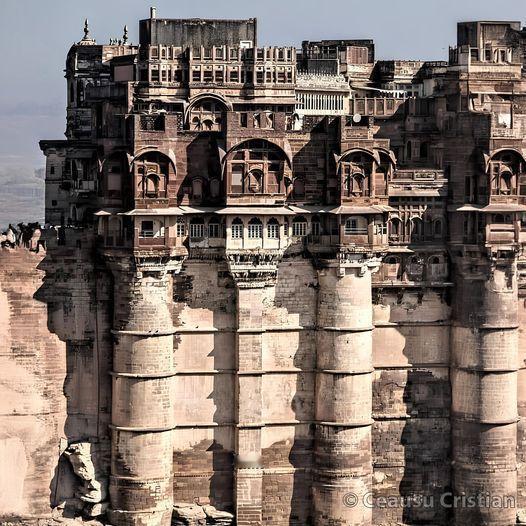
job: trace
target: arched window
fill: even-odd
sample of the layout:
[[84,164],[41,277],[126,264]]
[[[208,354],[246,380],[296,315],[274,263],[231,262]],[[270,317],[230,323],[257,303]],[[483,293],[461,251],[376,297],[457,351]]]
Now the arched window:
[[170,174],[174,173],[173,167],[169,158],[159,152],[149,152],[134,160],[134,170],[137,183],[138,191],[139,196],[143,198],[165,198],[167,185]]
[[493,223],[500,224],[506,223],[505,222],[505,218],[503,214],[494,214],[493,219]]
[[221,188],[219,179],[212,179],[209,184],[210,191],[210,195],[212,198],[216,198],[220,196],[220,188]]
[[419,218],[417,217],[412,219],[411,220],[410,224],[411,228],[411,241],[419,241],[423,240],[424,236],[424,234],[423,221]]
[[270,218],[267,223],[267,237],[270,239],[279,239],[279,223],[276,218]]
[[203,98],[194,103],[190,108],[188,121],[191,129],[198,131],[221,131],[222,125],[227,108],[224,103],[213,98]]
[[292,236],[297,237],[303,237],[307,235],[307,226],[308,228],[307,220],[302,216],[298,216],[293,219],[292,226]]
[[389,256],[384,260],[385,266],[383,270],[385,279],[393,280],[397,280],[401,278],[401,268],[400,259],[395,256]]
[[245,179],[244,188],[244,193],[250,192],[251,193],[262,193],[264,186],[264,174],[262,170],[258,169],[250,170]]
[[317,236],[321,235],[321,230],[322,232],[320,217],[316,215],[312,218],[311,227],[311,232],[313,236]]
[[243,238],[243,234],[244,226],[243,221],[238,217],[233,220],[231,228],[232,235],[232,239],[241,239]]
[[426,275],[427,279],[433,280],[442,279],[447,275],[447,267],[445,264],[444,258],[442,256],[434,255],[429,258],[427,267],[426,271]]
[[78,178],[78,169],[77,162],[76,160],[72,160],[71,163],[71,176],[73,180],[77,180]]
[[155,174],[148,174],[143,180],[143,184],[145,185],[144,192],[145,196],[151,198],[158,197],[159,189],[159,177]]
[[363,196],[365,189],[365,176],[361,173],[355,173],[350,176],[348,180],[348,196]]
[[227,169],[230,173],[230,184],[227,190],[232,193],[265,193],[270,194],[285,193],[285,188],[283,182],[286,160],[284,152],[274,145],[264,140],[250,140],[241,144],[228,156]]
[[411,141],[407,141],[406,146],[406,160],[411,160],[412,158],[412,143]]
[[428,144],[427,142],[424,142],[420,143],[420,148],[419,157],[422,159],[427,159],[429,154],[429,149]]
[[203,184],[201,179],[199,178],[194,178],[192,181],[192,197],[195,199],[201,199],[203,194]]
[[359,151],[348,154],[340,163],[341,187],[342,196],[351,197],[360,197],[369,195],[370,180],[374,171],[376,166],[374,157],[368,153]]
[[423,261],[417,256],[411,256],[408,261],[408,263],[406,266],[406,270],[411,279],[421,279],[424,269]]
[[248,224],[248,238],[251,239],[257,239],[262,238],[262,231],[263,227],[262,223],[260,219],[256,217],[252,218],[251,218]]
[[401,234],[401,228],[402,224],[400,219],[395,217],[396,218],[391,218],[390,222],[389,223],[389,233],[390,237],[394,240],[398,240],[400,238]]
[[443,233],[443,226],[442,221],[443,220],[439,219],[434,222],[434,231],[433,229],[434,236],[435,238],[439,238],[442,237]]
[[74,224],[75,223],[78,221],[78,217],[77,208],[75,205],[72,205],[71,208],[71,220]]
[[190,226],[189,235],[190,239],[202,239],[205,237],[204,232],[204,222],[203,218],[193,218],[190,222]]
[[181,238],[186,236],[186,225],[185,221],[183,217],[178,217],[176,220],[176,225],[175,223],[176,229],[176,237],[177,237]]
[[427,241],[428,240],[432,239],[434,236],[433,226],[433,222],[432,218],[428,216],[424,216],[424,237]]
[[494,155],[491,160],[489,166],[489,174],[491,185],[491,195],[516,195],[517,193],[519,176],[523,174],[525,170],[523,158],[517,152],[513,151],[501,151]]
[[83,102],[84,98],[84,86],[83,81],[79,79],[77,82],[77,94],[76,92],[77,98],[77,105],[79,105]]
[[74,85],[71,81],[69,88],[69,100],[70,104],[73,104],[75,100]]

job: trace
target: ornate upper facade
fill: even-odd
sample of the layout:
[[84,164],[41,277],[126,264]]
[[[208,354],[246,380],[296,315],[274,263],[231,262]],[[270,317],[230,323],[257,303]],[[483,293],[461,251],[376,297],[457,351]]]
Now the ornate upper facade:
[[414,252],[427,276],[447,277],[446,267],[439,271],[432,265],[445,264],[445,245],[481,244],[514,250],[521,242],[526,181],[522,130],[524,118],[523,33],[515,23],[460,23],[458,47],[451,49],[449,62],[374,61],[374,44],[370,41],[338,41],[304,42],[301,52],[291,48],[257,47],[256,21],[186,21],[151,18],[141,21],[139,46],[122,41],[100,46],[87,35],[68,54],[66,74],[68,93],[66,140],[41,142],[48,158],[46,212],[49,223],[81,226],[96,222],[102,245],[107,248],[182,253],[206,249],[214,252],[284,250],[300,245],[317,254],[340,250],[391,253],[384,274],[412,279],[414,264],[407,254]]

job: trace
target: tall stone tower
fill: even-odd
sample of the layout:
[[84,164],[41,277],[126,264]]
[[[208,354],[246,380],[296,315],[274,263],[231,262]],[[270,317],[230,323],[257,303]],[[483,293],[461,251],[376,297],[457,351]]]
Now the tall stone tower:
[[114,277],[114,336],[112,404],[112,438],[110,490],[111,503],[110,520],[115,524],[170,524],[173,505],[173,433],[175,425],[175,363],[173,342],[175,329],[172,322],[172,273],[180,271],[182,260],[166,257],[163,261],[117,256],[109,252],[108,262]]
[[317,524],[372,524],[372,508],[367,506],[367,499],[372,489],[372,372],[372,345],[373,315],[371,274],[378,269],[378,261],[368,255],[363,256],[339,253],[335,259],[324,261],[319,271],[317,358],[318,375],[316,390],[316,410],[317,430],[315,456],[315,470],[316,478],[314,488],[315,519]]
[[516,458],[517,432],[518,311],[516,256],[514,252],[502,252],[497,254],[477,254],[476,258],[465,255],[456,260],[458,278],[455,314],[452,327],[452,387],[454,484],[457,495],[474,497],[482,502],[478,506],[458,505],[455,511],[457,523],[513,524],[516,513],[515,507],[491,505],[491,499],[502,496],[511,503],[517,499],[517,462]]

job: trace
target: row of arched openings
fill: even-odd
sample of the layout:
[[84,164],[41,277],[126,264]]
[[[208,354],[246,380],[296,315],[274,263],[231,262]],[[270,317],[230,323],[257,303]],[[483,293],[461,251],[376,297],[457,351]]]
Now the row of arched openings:
[[393,241],[421,241],[434,238],[441,239],[444,234],[444,222],[442,218],[431,219],[425,221],[419,217],[414,217],[404,222],[401,218],[394,217],[389,220],[388,227],[390,239]]
[[[263,238],[265,228],[267,239],[278,239],[281,237],[280,232],[280,224],[277,218],[272,217],[264,222],[258,217],[252,217],[248,221],[244,221],[239,217],[232,219],[231,228],[231,235],[232,239],[242,239],[246,237],[249,239],[258,239]],[[220,238],[225,237],[226,231],[224,224],[219,218],[212,218],[206,224],[204,219],[200,217],[196,217],[191,220],[189,224],[189,235],[190,239],[201,239],[205,237],[214,238]],[[302,237],[308,235],[308,223],[305,217],[301,216],[296,216],[289,225],[286,220],[283,225],[284,235],[288,236],[290,234],[295,237]]]

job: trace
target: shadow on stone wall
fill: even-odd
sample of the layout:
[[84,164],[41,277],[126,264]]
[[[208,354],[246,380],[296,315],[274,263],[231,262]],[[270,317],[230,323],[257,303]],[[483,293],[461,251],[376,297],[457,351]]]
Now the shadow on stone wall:
[[[275,443],[263,454],[267,461],[266,467],[290,467],[293,473],[291,478],[278,474],[275,481],[267,481],[269,488],[264,500],[268,510],[270,523],[294,526],[308,526],[312,524],[312,500],[311,491],[313,482],[314,448],[314,394],[316,358],[315,347],[315,323],[317,300],[317,279],[315,271],[310,260],[308,266],[311,275],[304,274],[299,265],[308,261],[304,254],[290,255],[291,259],[285,258],[279,269],[273,308],[284,310],[288,325],[291,319],[298,321],[298,325],[306,329],[298,331],[299,337],[296,348],[292,349],[292,365],[297,371],[291,407],[296,423],[291,443],[287,440]],[[272,499],[278,499],[274,506],[268,503]],[[272,516],[279,520],[272,521]],[[272,476],[266,475],[267,479]]]
[[443,346],[448,344],[442,331],[434,328],[444,323],[447,331],[447,298],[439,291],[406,291],[402,293],[380,294],[378,300],[390,312],[384,321],[393,325],[381,328],[386,332],[381,341],[382,348],[376,350],[376,354],[391,366],[377,367],[373,395],[373,412],[382,417],[376,419],[373,443],[375,460],[374,479],[374,495],[376,499],[395,498],[396,505],[373,509],[373,523],[400,523],[408,525],[428,525],[445,526],[450,523],[451,515],[441,504],[442,495],[450,491],[451,475],[451,436],[450,423],[451,389],[449,379],[449,349]]
[[98,268],[93,247],[82,230],[67,230],[68,246],[51,243],[44,258],[37,268],[45,273],[42,284],[33,297],[47,306],[47,329],[66,344],[66,374],[63,386],[63,392],[66,399],[66,419],[64,425],[64,437],[60,445],[60,455],[49,489],[49,501],[54,516],[70,518],[81,515],[91,518],[104,514],[107,507],[107,493],[110,459],[110,432],[109,428],[111,404],[111,360],[112,354],[110,301],[112,290],[111,275],[103,268]]
[[[213,273],[199,275],[199,264],[191,261],[186,263],[182,273],[175,277],[174,291],[173,317],[175,329],[185,327],[182,318],[184,309],[208,311],[212,309],[212,318],[203,322],[204,325],[211,324],[213,329],[211,346],[204,342],[209,352],[206,356],[197,356],[202,360],[206,360],[207,366],[214,370],[212,388],[207,395],[207,400],[212,400],[214,405],[211,430],[195,431],[203,436],[201,440],[195,440],[191,437],[192,429],[178,428],[179,437],[186,436],[193,445],[185,449],[174,447],[174,469],[176,473],[174,484],[174,502],[194,503],[213,506],[218,510],[234,512],[234,429],[233,425],[234,391],[233,361],[231,365],[226,354],[230,349],[233,358],[235,345],[233,327],[225,327],[225,321],[230,315],[234,320],[235,308],[235,291],[234,284],[230,277],[217,272],[215,263],[211,262]],[[183,337],[179,334],[175,334],[174,347],[177,370],[181,370]],[[203,369],[200,365],[185,368]],[[219,289],[223,289],[223,295],[215,294]],[[194,420],[199,420],[200,416],[194,413]],[[227,295],[232,296],[232,301],[228,301]],[[202,350],[196,344],[194,350]],[[183,382],[181,375],[175,378]],[[202,336],[203,342],[207,341],[206,336]]]
[[66,373],[65,358],[65,346],[47,330],[47,308],[35,296],[35,291],[41,286],[43,274],[38,268],[44,253],[37,254],[22,247],[12,248],[0,248],[0,366],[2,373],[0,380],[0,493],[0,522],[7,521],[19,522],[37,517],[48,517],[50,512],[47,489],[54,466],[57,460],[65,417],[66,404],[61,387]]

